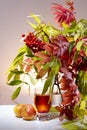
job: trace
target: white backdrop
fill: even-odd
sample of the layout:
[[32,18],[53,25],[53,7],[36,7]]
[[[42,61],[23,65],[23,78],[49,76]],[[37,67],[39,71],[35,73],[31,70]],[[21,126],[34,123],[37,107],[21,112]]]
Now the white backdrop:
[[[31,27],[26,23],[27,18],[26,17],[31,13],[38,14],[42,16],[46,22],[48,21],[51,23],[56,25],[54,22],[54,17],[52,13],[51,7],[52,3],[56,2],[62,4],[60,3],[64,3],[64,0],[0,0],[0,104],[12,104],[15,102],[11,101],[11,95],[14,89],[15,88],[9,87],[6,83],[6,72],[12,61],[12,60],[16,55],[18,50],[21,45],[19,42],[21,38],[21,34],[24,33],[28,33],[26,32],[31,31]],[[79,19],[83,18],[87,19],[87,0],[72,0],[74,1],[77,14],[77,18]],[[32,95],[32,93],[30,97],[28,94],[27,89],[23,88],[23,90],[20,96],[19,97],[16,101],[20,103],[21,102],[30,102],[30,104],[33,100]]]

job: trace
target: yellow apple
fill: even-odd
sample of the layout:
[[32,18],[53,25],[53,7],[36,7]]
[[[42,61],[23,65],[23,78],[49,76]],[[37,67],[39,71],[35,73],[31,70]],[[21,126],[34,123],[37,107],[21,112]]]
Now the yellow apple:
[[33,105],[30,104],[26,104],[23,108],[21,112],[21,115],[24,120],[33,120],[34,119],[36,115],[36,111]]
[[14,110],[15,116],[21,118],[22,116],[21,117],[21,112],[23,108],[25,105],[23,104],[17,104],[16,106],[15,104]]

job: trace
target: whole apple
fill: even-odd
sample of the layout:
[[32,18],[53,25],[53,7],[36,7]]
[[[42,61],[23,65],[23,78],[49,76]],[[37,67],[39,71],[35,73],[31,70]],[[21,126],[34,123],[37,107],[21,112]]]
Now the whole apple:
[[33,120],[34,119],[36,115],[36,111],[33,105],[29,104],[27,104],[22,108],[21,115],[24,120]]
[[25,105],[23,104],[17,104],[16,106],[15,104],[14,110],[15,116],[21,118],[22,116],[21,117],[21,112],[23,108]]

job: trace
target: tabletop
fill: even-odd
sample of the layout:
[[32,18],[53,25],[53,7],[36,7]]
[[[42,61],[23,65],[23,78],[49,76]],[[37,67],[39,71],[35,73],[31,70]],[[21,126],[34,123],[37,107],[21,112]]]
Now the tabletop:
[[52,119],[48,121],[41,121],[34,119],[36,120],[28,121],[24,120],[21,118],[19,118],[15,117],[13,109],[14,107],[14,105],[0,105],[0,130],[50,130],[48,129],[53,130],[63,130],[63,128],[61,126],[61,122],[62,124],[61,120],[60,122],[58,118]]

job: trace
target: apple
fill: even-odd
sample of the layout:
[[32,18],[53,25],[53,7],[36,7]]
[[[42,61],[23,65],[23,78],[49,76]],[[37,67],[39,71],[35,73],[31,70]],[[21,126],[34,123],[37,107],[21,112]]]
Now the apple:
[[36,115],[36,111],[33,105],[29,104],[27,104],[22,108],[21,115],[24,120],[33,120],[34,119]]
[[17,104],[16,106],[15,104],[14,110],[15,116],[21,118],[22,116],[21,117],[21,112],[23,108],[25,105],[23,104]]

